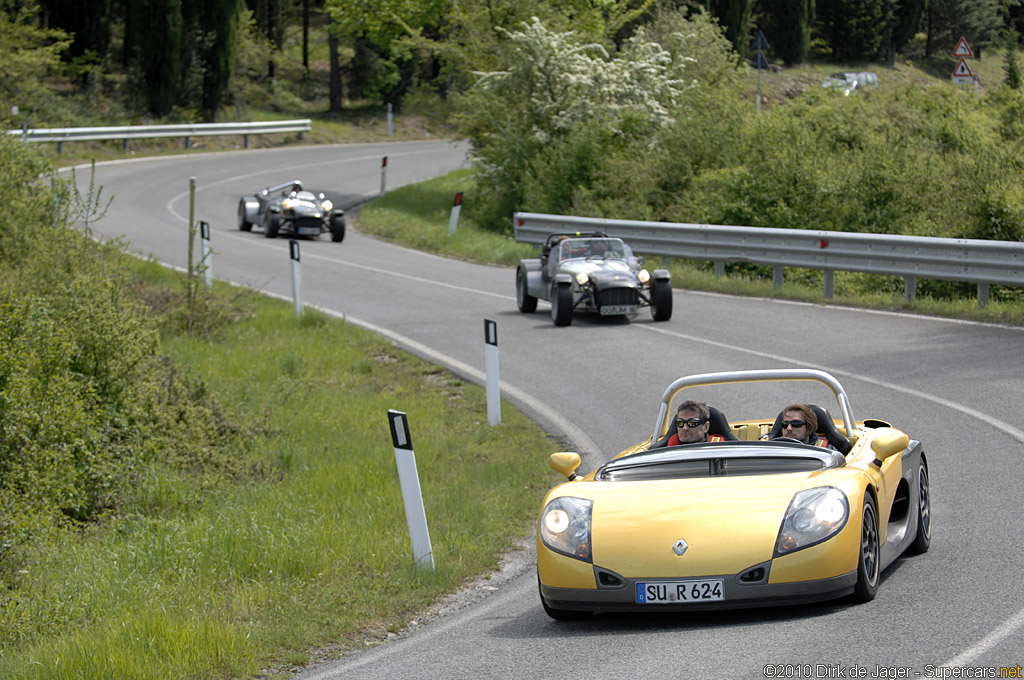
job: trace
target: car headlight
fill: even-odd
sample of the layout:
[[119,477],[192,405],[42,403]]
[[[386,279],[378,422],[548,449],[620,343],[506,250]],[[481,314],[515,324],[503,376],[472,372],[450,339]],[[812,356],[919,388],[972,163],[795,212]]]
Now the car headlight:
[[290,198],[285,198],[282,202],[282,208],[285,210],[292,210],[297,205],[298,201],[294,199]]
[[578,272],[575,278],[577,282],[580,286],[584,286],[589,281],[589,277],[587,273],[583,272]]
[[592,564],[591,543],[591,521],[593,500],[566,496],[554,499],[545,506],[540,519],[539,534],[544,544],[554,551]]
[[774,557],[782,556],[824,541],[839,532],[845,525],[849,517],[849,504],[846,495],[836,487],[818,487],[798,492],[792,499],[782,522],[776,544]]
[[321,206],[322,210],[329,213],[333,208],[333,202],[328,199],[326,199],[321,202]]
[[646,269],[642,269],[638,274],[638,279],[642,284],[646,284],[651,278],[650,273]]

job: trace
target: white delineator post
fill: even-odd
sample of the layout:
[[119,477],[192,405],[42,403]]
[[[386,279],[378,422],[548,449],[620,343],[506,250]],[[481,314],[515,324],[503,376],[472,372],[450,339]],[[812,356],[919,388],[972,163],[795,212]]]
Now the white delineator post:
[[462,192],[457,192],[454,201],[451,211],[449,225],[449,235],[455,235],[460,213],[462,200]]
[[202,258],[201,265],[204,269],[205,283],[208,288],[212,287],[212,252],[210,234],[210,227],[208,222],[200,221],[200,227],[202,250]]
[[387,156],[382,157],[381,172],[381,184],[380,195],[383,196],[386,194],[386,180],[387,160]]
[[485,340],[486,386],[487,395],[488,419],[490,425],[499,425],[501,421],[500,400],[500,385],[496,322],[489,319],[484,319]]
[[291,263],[292,275],[293,299],[295,308],[296,318],[301,317],[303,307],[302,300],[301,277],[300,251],[298,240],[293,239],[289,241],[289,247]]
[[415,560],[419,567],[434,569],[434,562],[415,458],[405,412],[388,409],[388,416],[409,532]]

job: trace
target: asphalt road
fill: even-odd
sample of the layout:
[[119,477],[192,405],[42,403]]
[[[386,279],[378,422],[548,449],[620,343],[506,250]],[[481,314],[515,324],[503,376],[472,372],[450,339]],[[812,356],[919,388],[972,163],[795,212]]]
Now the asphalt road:
[[[652,432],[662,390],[680,375],[720,370],[806,366],[829,371],[847,386],[855,418],[881,417],[923,441],[930,464],[934,530],[930,553],[900,560],[886,571],[876,600],[864,605],[842,603],[693,615],[599,616],[585,622],[561,623],[548,619],[539,603],[530,547],[489,585],[392,641],[306,672],[301,678],[616,678],[999,677],[999,669],[1024,663],[1024,586],[1020,577],[1024,538],[1019,528],[1024,421],[1024,331],[1018,328],[675,290],[672,321],[654,324],[646,310],[631,320],[578,317],[570,327],[554,328],[544,301],[532,316],[517,312],[512,268],[475,265],[408,250],[350,231],[341,245],[322,239],[301,242],[304,302],[324,307],[474,381],[484,381],[483,318],[497,321],[503,396],[583,453],[585,470]],[[181,267],[186,260],[189,177],[196,177],[196,218],[211,222],[215,276],[291,298],[291,278],[287,241],[237,231],[234,212],[240,195],[297,177],[348,207],[379,193],[381,157],[388,155],[388,187],[435,176],[464,165],[466,147],[442,141],[247,151],[97,165],[97,182],[116,198],[95,232],[128,237],[131,248]],[[733,419],[772,416],[785,402],[820,399],[817,395],[738,392],[706,397]],[[395,405],[415,422],[415,405]]]

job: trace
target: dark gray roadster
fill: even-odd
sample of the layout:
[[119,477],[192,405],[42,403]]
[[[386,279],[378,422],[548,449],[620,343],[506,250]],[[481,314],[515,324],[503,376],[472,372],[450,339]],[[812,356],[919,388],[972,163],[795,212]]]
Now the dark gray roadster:
[[332,242],[340,242],[344,239],[346,226],[344,211],[335,208],[332,202],[322,193],[315,194],[305,189],[301,181],[295,179],[285,184],[265,189],[255,196],[242,196],[238,206],[238,228],[247,232],[255,225],[261,227],[266,238],[276,238],[279,234],[288,233],[295,236],[317,237],[322,233],[330,233]]
[[536,310],[538,299],[550,301],[554,325],[563,326],[571,324],[574,311],[595,312],[603,316],[635,314],[640,307],[649,307],[655,321],[665,321],[671,318],[673,301],[670,273],[663,269],[649,271],[643,267],[643,258],[635,256],[629,246],[620,239],[598,233],[578,234],[552,234],[545,242],[539,259],[520,259],[516,274],[517,304],[522,313],[531,313]]

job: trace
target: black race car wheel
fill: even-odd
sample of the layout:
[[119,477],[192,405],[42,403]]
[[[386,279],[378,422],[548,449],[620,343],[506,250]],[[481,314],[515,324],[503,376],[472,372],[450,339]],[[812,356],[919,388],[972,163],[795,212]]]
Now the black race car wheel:
[[930,506],[930,490],[927,466],[922,458],[918,470],[919,500],[917,510],[918,519],[917,532],[914,540],[909,549],[913,554],[920,554],[928,551],[931,539]]
[[280,224],[279,217],[275,214],[271,213],[267,215],[264,231],[265,238],[276,238],[280,228]]
[[875,501],[871,495],[866,492],[863,505],[860,550],[857,572],[857,580],[854,590],[854,598],[862,603],[874,599],[878,589],[880,574],[880,551],[878,517]]
[[526,274],[521,267],[518,267],[516,274],[516,283],[517,303],[519,311],[523,313],[532,313],[536,311],[538,299],[527,292],[526,278]]
[[245,202],[244,198],[239,201],[237,220],[239,229],[244,232],[248,232],[251,231],[253,224],[246,219]]
[[661,279],[652,281],[652,299],[651,310],[652,316],[655,321],[666,321],[670,319],[673,311],[673,299],[672,288],[670,280]]
[[[544,599],[542,594],[540,598],[545,612],[550,618],[560,621],[573,621],[587,619],[592,615],[592,612],[586,611],[568,610],[552,608]],[[540,582],[538,577],[538,590],[540,587]]]
[[571,324],[573,316],[573,312],[572,293],[570,284],[566,283],[554,283],[552,287],[551,302],[551,312],[553,321],[556,326],[566,326]]
[[346,229],[346,222],[344,216],[336,215],[331,217],[330,226],[331,238],[332,242],[341,242],[344,240]]

